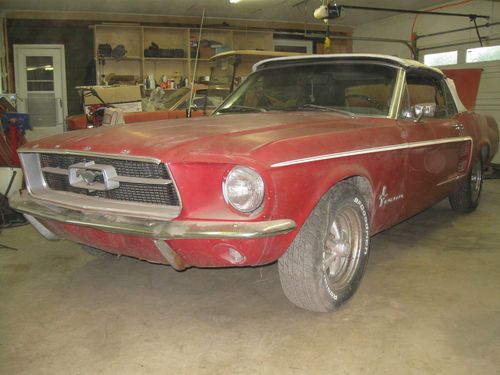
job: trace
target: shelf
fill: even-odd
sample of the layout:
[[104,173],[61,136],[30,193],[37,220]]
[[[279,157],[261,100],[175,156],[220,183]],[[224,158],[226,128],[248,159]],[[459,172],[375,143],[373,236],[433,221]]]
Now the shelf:
[[144,60],[147,61],[186,61],[189,59],[185,58],[174,58],[164,57],[166,58],[158,57],[145,57]]
[[[194,72],[195,63],[198,62],[196,76],[210,75],[210,59],[215,53],[214,49],[207,50],[202,44],[199,55],[204,57],[197,60],[192,57],[192,43],[198,41],[198,33],[199,29],[186,27],[172,27],[129,25],[94,25],[94,54],[96,61],[103,60],[109,63],[99,68],[96,74],[97,82],[103,73],[127,74],[137,76],[141,80],[152,73],[157,81],[164,75],[169,77],[182,76],[191,79]],[[233,49],[236,45],[247,44],[252,46],[256,49],[270,49],[269,44],[273,39],[273,31],[248,32],[244,30],[216,29],[204,28],[202,32],[202,40],[216,41],[228,49]],[[144,50],[149,48],[154,43],[163,49],[181,49],[186,53],[186,57],[144,57]],[[109,57],[98,57],[98,51],[99,44],[108,44],[113,48],[121,44],[131,54],[119,60]]]
[[141,57],[135,56],[126,56],[120,59],[116,59],[112,57],[98,57],[98,59],[102,59],[108,61],[108,60],[113,61],[120,62],[129,60],[132,61],[140,61],[141,59]]

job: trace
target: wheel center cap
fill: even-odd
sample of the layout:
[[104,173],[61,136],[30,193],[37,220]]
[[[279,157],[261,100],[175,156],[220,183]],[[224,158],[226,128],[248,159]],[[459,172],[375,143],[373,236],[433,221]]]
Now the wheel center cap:
[[330,256],[339,257],[346,257],[350,255],[350,247],[348,242],[344,240],[340,240],[335,238],[329,237],[326,243],[326,252],[328,252]]

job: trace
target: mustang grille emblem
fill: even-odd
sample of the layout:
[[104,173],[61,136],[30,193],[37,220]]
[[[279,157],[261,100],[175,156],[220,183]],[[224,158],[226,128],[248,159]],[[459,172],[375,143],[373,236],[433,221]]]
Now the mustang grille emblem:
[[111,165],[106,165],[96,164],[92,161],[90,162],[82,163],[78,163],[70,166],[68,170],[68,174],[70,185],[74,187],[86,189],[90,191],[106,191],[118,188],[120,185],[115,168]]
[[103,174],[101,171],[96,171],[85,169],[77,169],[76,174],[77,177],[81,177],[86,184],[89,185],[93,185],[96,181],[98,177],[102,178]]

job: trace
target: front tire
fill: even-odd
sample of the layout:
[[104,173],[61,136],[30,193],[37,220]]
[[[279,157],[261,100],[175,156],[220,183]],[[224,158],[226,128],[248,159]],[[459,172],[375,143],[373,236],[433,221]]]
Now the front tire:
[[471,167],[467,178],[456,191],[450,193],[449,198],[450,205],[454,211],[464,213],[469,213],[475,210],[479,203],[483,180],[483,163],[480,155],[478,155]]
[[337,309],[353,295],[360,283],[368,260],[370,236],[369,216],[366,203],[358,189],[350,183],[342,182],[326,193],[311,213],[287,251],[278,261],[280,279],[283,290],[288,299],[297,306],[315,312],[325,312]]

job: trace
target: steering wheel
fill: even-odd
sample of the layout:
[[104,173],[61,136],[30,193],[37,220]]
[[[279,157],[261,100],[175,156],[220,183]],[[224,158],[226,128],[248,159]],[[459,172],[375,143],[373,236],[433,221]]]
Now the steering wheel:
[[374,98],[368,95],[358,94],[351,94],[345,96],[346,103],[347,107],[350,107],[349,102],[350,99],[361,99],[366,101],[369,103],[374,105],[377,109],[381,111],[383,110],[385,106]]

